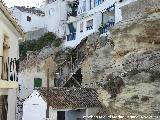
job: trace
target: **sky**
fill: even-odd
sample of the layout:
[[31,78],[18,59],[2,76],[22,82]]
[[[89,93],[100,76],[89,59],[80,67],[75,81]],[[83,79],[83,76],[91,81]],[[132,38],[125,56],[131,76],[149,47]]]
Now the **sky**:
[[44,0],[3,0],[5,4],[9,7],[18,6],[26,6],[35,7],[39,7]]

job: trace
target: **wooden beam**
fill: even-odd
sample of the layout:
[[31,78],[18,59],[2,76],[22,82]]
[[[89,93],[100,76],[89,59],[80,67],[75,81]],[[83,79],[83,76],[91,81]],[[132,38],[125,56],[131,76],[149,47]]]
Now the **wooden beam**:
[[79,62],[79,50],[77,46],[77,66]]
[[81,86],[79,82],[72,76],[72,77],[76,83],[80,86]]
[[71,68],[71,73],[73,70],[72,65],[73,63],[73,59],[71,54],[71,66],[70,64]]

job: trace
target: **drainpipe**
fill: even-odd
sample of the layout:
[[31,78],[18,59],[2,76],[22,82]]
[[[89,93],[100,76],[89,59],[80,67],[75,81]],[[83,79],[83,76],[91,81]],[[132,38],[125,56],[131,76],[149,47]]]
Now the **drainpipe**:
[[104,12],[100,12],[102,13],[102,20],[101,24],[103,25],[104,19],[103,21],[104,17]]

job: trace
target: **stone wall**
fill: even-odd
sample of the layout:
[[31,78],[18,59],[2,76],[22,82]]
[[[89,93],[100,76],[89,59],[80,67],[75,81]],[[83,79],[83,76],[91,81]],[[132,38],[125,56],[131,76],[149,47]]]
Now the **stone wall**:
[[38,38],[39,38],[47,32],[47,29],[45,28],[41,28],[36,30],[30,31],[28,31],[25,36],[25,39],[28,40],[38,40]]
[[160,7],[160,3],[159,0],[138,0],[136,1],[124,6],[121,8],[122,12],[122,16],[123,20],[130,18],[132,18],[138,15],[139,14],[141,15],[145,13],[145,11],[146,13],[148,9],[157,8],[159,8]]

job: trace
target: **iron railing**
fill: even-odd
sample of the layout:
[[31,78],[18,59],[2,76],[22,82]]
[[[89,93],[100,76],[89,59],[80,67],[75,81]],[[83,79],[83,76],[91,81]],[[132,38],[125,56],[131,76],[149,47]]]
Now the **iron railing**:
[[67,34],[67,41],[71,41],[76,39],[76,32],[72,33],[71,32],[68,36]]
[[113,21],[109,21],[105,24],[104,25],[104,26],[99,28],[100,35],[101,34],[107,33],[110,27],[114,26],[115,22]]

